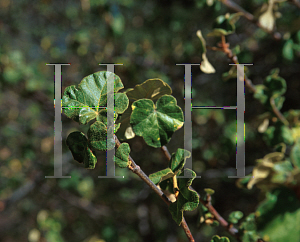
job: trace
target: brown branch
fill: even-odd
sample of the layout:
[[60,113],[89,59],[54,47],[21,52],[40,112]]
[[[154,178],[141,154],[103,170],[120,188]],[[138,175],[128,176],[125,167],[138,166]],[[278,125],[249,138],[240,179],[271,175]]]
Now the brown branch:
[[231,1],[232,0],[220,0],[222,3],[232,10],[236,12],[241,12],[246,19],[253,23],[266,32],[270,34],[271,34],[274,39],[279,40],[282,38],[281,34],[278,32],[271,31],[265,28],[257,21],[253,15],[245,10],[237,4],[236,3]]
[[[233,54],[230,48],[229,49],[230,44],[225,42],[227,41],[226,40],[224,35],[222,35],[221,40],[221,41],[218,45],[231,61],[235,64],[239,64],[237,56]],[[274,114],[286,125],[290,124],[289,123],[278,109],[275,104],[274,98],[272,96],[270,99],[270,103],[272,107]],[[255,85],[253,85],[252,81],[248,78],[246,74],[245,75],[245,83],[248,88],[254,93],[256,92],[256,88]]]
[[[199,197],[200,202],[208,209],[211,214],[213,214],[216,220],[231,234],[236,237],[238,241],[241,241],[238,234],[238,230],[228,223],[215,209],[212,205],[211,202],[211,198],[209,195],[207,201],[205,201],[201,198],[199,193],[191,186],[189,188],[197,193]],[[166,146],[162,146],[161,149],[167,159],[170,160],[171,158],[171,156]]]
[[[233,54],[230,48],[229,49],[230,44],[225,42],[227,41],[226,40],[224,35],[222,35],[221,43],[218,44],[218,45],[231,61],[235,64],[239,64],[239,62],[237,56]],[[245,83],[248,88],[254,93],[256,92],[256,89],[255,84],[254,86],[252,82],[246,75],[245,73]]]
[[[129,154],[129,159],[131,163],[131,164],[129,167],[130,170],[134,173],[138,175],[154,192],[158,194],[161,199],[169,206],[171,203],[171,202],[165,194],[156,186],[142,170],[135,162]],[[190,242],[195,242],[195,241],[187,224],[184,217],[181,223],[181,227],[183,228],[186,235]],[[121,144],[116,135],[114,135],[115,142],[117,149]]]
[[273,110],[273,111],[276,115],[282,122],[283,124],[288,125],[289,125],[289,122],[287,120],[282,114],[276,106],[275,103],[274,97],[271,97],[270,100],[270,104]]

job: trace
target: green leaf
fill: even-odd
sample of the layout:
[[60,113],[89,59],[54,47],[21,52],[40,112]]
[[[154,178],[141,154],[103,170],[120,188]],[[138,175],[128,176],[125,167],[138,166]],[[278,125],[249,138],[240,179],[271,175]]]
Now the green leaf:
[[242,223],[241,222],[240,228],[248,231],[254,231],[258,228],[256,228],[255,215],[256,214],[252,213],[248,215]]
[[189,158],[191,154],[190,153],[189,151],[180,148],[176,151],[177,152],[172,154],[169,164],[169,166],[174,173],[176,174],[183,169],[184,166],[187,158]]
[[115,104],[115,108],[114,110],[117,114],[121,114],[125,112],[125,111],[128,107],[129,101],[127,95],[124,93],[116,93],[115,96],[115,101],[114,99]]
[[275,69],[271,70],[270,75],[267,76],[264,81],[264,85],[256,85],[256,91],[254,95],[255,99],[256,98],[270,110],[272,110],[272,107],[270,103],[270,99],[271,97],[274,99],[275,105],[279,111],[282,108],[285,98],[280,95],[282,95],[286,92],[286,88],[287,88],[286,82],[283,78],[278,75],[279,73],[279,69]]
[[245,242],[257,242],[257,240],[261,237],[257,234],[256,227],[255,215],[254,213],[250,213],[241,224],[239,228],[243,233],[242,237],[242,241]]
[[231,34],[235,32],[235,24],[242,14],[242,13],[231,14],[231,16],[228,12],[226,15],[221,15],[217,17],[213,24],[213,31],[208,34],[207,36],[218,36],[227,35]]
[[283,78],[278,75],[279,73],[279,69],[277,68],[270,70],[270,75],[267,76],[264,82],[264,85],[267,87],[270,94],[269,96],[278,95],[283,95],[286,91],[287,87],[286,82]]
[[82,132],[76,131],[71,133],[70,133],[67,138],[66,143],[71,152],[74,159],[80,163],[84,163],[85,168],[92,169],[94,169],[97,162],[97,160],[95,156],[91,150],[88,146],[88,141],[84,134]]
[[292,39],[290,39],[286,41],[283,47],[282,52],[283,57],[288,60],[292,61],[294,58],[293,46],[294,44]]
[[237,224],[239,220],[243,217],[243,213],[240,211],[233,211],[235,212],[231,212],[229,216],[228,221],[233,224]]
[[280,143],[284,143],[288,145],[292,145],[294,141],[293,135],[292,132],[289,127],[286,126],[281,123],[277,122],[275,126],[272,126],[268,128],[265,132],[263,137],[267,144],[271,146],[274,146]]
[[130,147],[128,143],[122,143],[118,148],[115,154],[115,161],[117,165],[121,168],[125,168],[129,166],[130,163],[129,158],[130,151]]
[[[104,109],[107,105],[107,84],[108,80],[114,80],[114,91],[115,93],[122,89],[123,85],[120,78],[113,73],[104,71],[100,71],[90,75],[84,78],[77,87],[73,85],[66,88],[62,100],[62,105],[65,113],[67,117],[71,118],[77,122],[81,124],[86,124],[90,121],[96,118],[99,120],[100,111]],[[128,106],[128,99],[124,93],[115,94],[115,112],[119,114],[124,112]]]
[[[109,150],[113,149],[115,145],[113,137],[111,140],[107,140],[107,128],[105,124],[99,121],[97,121],[91,125],[88,131],[88,136],[89,144],[90,144],[92,148],[103,151],[108,149]],[[111,128],[109,126],[109,132]]]
[[162,190],[166,190],[170,192],[170,193],[174,193],[173,181],[174,180],[170,178],[165,180],[164,180],[159,183],[159,187],[160,186]]
[[183,126],[183,113],[181,109],[177,104],[176,99],[172,96],[168,95],[164,95],[158,99],[155,108],[153,101],[149,99],[143,99],[136,101],[132,104],[132,113],[130,123],[136,135],[142,136],[148,145],[156,148],[160,147],[168,143],[172,136],[174,132]]
[[285,187],[281,187],[275,189],[268,193],[267,191],[266,198],[259,206],[256,212],[257,220],[257,230],[259,234],[260,234],[269,241],[283,242],[290,241],[299,241],[300,235],[299,231],[300,217],[300,202],[293,191]]
[[185,169],[185,172],[187,176],[192,176],[192,178],[178,178],[178,184],[179,194],[177,198],[176,202],[170,204],[169,206],[169,210],[172,215],[172,216],[176,223],[180,226],[181,223],[183,218],[183,211],[191,211],[197,208],[199,204],[199,197],[197,193],[197,192],[190,190],[189,187],[192,183],[196,176],[196,173],[189,169]]
[[207,194],[212,195],[216,192],[214,190],[209,188],[205,188],[204,190]]
[[129,99],[129,105],[126,111],[122,114],[121,119],[117,121],[117,123],[121,123],[121,126],[117,134],[120,139],[121,140],[130,139],[134,137],[135,135],[130,124],[130,117],[132,112],[132,108],[131,107],[133,102],[144,98],[150,99],[154,101],[158,99],[162,96],[166,94],[168,95],[172,93],[172,91],[169,85],[160,79],[149,79],[142,83],[137,85],[133,88],[128,89],[125,93]]
[[211,242],[230,242],[229,238],[225,237],[219,237],[218,235],[214,235],[211,240]]
[[298,139],[298,140],[293,147],[291,151],[291,159],[293,164],[300,169],[300,139]]
[[255,89],[254,98],[255,98],[259,100],[262,104],[266,104],[268,100],[268,97],[265,92],[266,88],[264,85],[260,84],[259,85],[255,85],[256,91]]
[[150,175],[149,176],[150,180],[155,184],[156,184],[156,185],[165,180],[169,178],[174,176],[175,175],[170,168],[166,168],[166,169],[156,172]]

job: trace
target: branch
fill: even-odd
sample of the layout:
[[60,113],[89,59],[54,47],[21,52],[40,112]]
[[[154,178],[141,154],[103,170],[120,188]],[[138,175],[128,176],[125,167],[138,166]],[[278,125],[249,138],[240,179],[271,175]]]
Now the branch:
[[[239,62],[237,56],[232,53],[231,49],[229,49],[229,43],[226,43],[226,40],[224,35],[222,35],[222,39],[221,43],[218,44],[221,49],[222,47],[222,50],[227,56],[234,64],[239,64]],[[256,88],[253,84],[251,80],[245,75],[245,83],[248,88],[254,93],[256,92]]]
[[276,106],[275,103],[274,97],[271,97],[270,99],[270,103],[272,107],[273,111],[276,115],[285,125],[289,125],[289,123],[286,118],[285,118]]
[[[131,162],[131,166],[129,166],[129,169],[134,173],[138,175],[154,192],[158,194],[161,199],[169,206],[171,203],[171,202],[163,192],[157,187],[141,169],[135,162],[129,154],[129,159]],[[195,242],[195,241],[187,224],[184,217],[181,224],[182,229],[183,228],[186,235],[190,242]],[[121,144],[116,135],[114,135],[115,142],[117,149]]]
[[211,197],[208,193],[207,195],[207,199],[205,202],[204,200],[200,198],[200,202],[205,206],[214,217],[221,225],[222,226],[232,235],[240,242],[241,242],[241,240],[238,234],[238,230],[233,226],[233,224],[227,222],[216,210],[211,203]]
[[[237,56],[232,53],[231,49],[229,49],[229,43],[226,43],[226,40],[224,35],[222,35],[221,42],[222,43],[218,43],[218,45],[231,61],[235,64],[239,64]],[[286,125],[290,124],[288,122],[282,114],[277,108],[273,97],[270,98],[270,103],[272,107],[274,114]],[[248,88],[253,92],[255,93],[256,92],[256,88],[253,84],[251,80],[245,75],[245,83]]]
[[[253,23],[266,32],[270,34],[271,34],[274,39],[279,40],[282,38],[281,34],[278,32],[271,31],[265,28],[255,19],[253,15],[245,10],[237,4],[236,3],[231,1],[232,0],[220,0],[222,3],[232,10],[236,12],[242,12],[244,17],[248,20]],[[296,0],[292,1],[295,2]]]
[[[209,201],[205,201],[201,198],[199,193],[194,189],[193,189],[191,185],[189,188],[197,193],[199,197],[200,202],[206,207],[207,207],[210,213],[213,214],[217,221],[231,234],[236,237],[238,241],[241,241],[238,235],[238,230],[231,225],[232,226],[229,226],[227,221],[218,213],[212,205],[210,199],[207,200]],[[161,149],[168,160],[172,159],[171,158],[171,156],[166,146],[162,146]],[[208,197],[210,197],[209,195]]]

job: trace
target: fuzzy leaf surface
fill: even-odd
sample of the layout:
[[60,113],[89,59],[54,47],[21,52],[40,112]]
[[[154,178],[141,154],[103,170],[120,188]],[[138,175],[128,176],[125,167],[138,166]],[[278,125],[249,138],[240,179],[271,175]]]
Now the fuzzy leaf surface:
[[148,99],[142,99],[135,101],[132,105],[132,114],[130,119],[130,123],[132,127],[135,134],[143,137],[147,145],[157,148],[167,144],[170,140],[174,132],[183,126],[183,113],[181,109],[177,104],[176,100],[173,96],[165,95],[159,98],[155,106],[152,100]]
[[155,184],[156,184],[156,185],[165,180],[174,176],[175,175],[170,168],[166,168],[166,169],[156,172],[150,175],[149,176],[150,180]]
[[169,163],[169,166],[175,175],[181,170],[183,169],[187,158],[189,158],[191,154],[190,153],[189,151],[179,148],[176,152],[172,154],[171,159]]
[[130,147],[128,143],[122,143],[117,150],[115,156],[115,161],[117,165],[121,168],[125,168],[129,166],[130,162],[129,161]]
[[[89,144],[90,144],[92,148],[103,151],[108,149],[109,150],[113,149],[115,145],[114,140],[113,138],[109,140],[107,140],[107,126],[103,123],[99,121],[97,121],[91,125],[89,129],[87,134],[88,136]],[[111,128],[109,126],[109,132]]]
[[160,79],[149,79],[147,80],[141,84],[136,85],[134,88],[131,88],[125,91],[126,94],[129,99],[129,105],[125,112],[122,114],[121,119],[116,122],[121,124],[121,126],[117,134],[120,139],[121,140],[130,139],[134,137],[135,135],[130,124],[130,117],[132,112],[132,108],[131,107],[133,102],[138,100],[141,99],[146,98],[155,101],[165,94],[169,95],[173,92],[172,91],[169,85],[165,82]]
[[72,119],[81,124],[86,124],[90,121],[96,118],[99,120],[99,115],[100,111],[104,109],[107,105],[107,86],[108,80],[114,80],[115,106],[115,112],[118,114],[123,113],[127,109],[129,101],[125,93],[115,93],[124,87],[120,78],[113,73],[105,71],[101,71],[90,75],[84,78],[77,87],[74,85],[70,86],[65,89],[64,94],[62,98],[62,105],[64,108],[64,112],[66,116]]

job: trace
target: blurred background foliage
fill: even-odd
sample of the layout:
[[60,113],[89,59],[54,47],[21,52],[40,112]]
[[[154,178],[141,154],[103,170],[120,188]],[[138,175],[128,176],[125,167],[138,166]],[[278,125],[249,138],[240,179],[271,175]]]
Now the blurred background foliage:
[[[219,1],[189,0],[182,1],[154,0],[137,1],[129,0],[110,1],[104,0],[59,1],[55,0],[28,1],[22,0],[0,0],[0,215],[0,240],[5,242],[16,241],[80,241],[91,242],[118,241],[122,242],[137,241],[187,241],[184,233],[173,220],[165,204],[137,177],[125,169],[116,168],[116,175],[124,175],[125,179],[97,179],[98,175],[105,175],[105,152],[98,153],[98,162],[95,170],[86,170],[73,159],[65,143],[68,133],[77,130],[86,132],[85,128],[62,115],[63,130],[62,134],[63,148],[64,175],[71,175],[72,179],[44,179],[53,174],[54,112],[53,104],[54,94],[54,67],[45,63],[71,63],[62,67],[62,92],[66,86],[78,84],[83,77],[106,68],[99,63],[123,63],[115,68],[115,73],[119,75],[126,89],[151,78],[160,78],[169,84],[180,106],[184,111],[184,68],[175,64],[201,62],[201,45],[196,33],[200,28],[208,46],[214,46],[220,39],[206,36],[212,29],[213,20],[220,15],[233,11]],[[193,186],[201,195],[204,188],[209,187],[215,190],[213,204],[225,219],[231,212],[238,210],[246,214],[253,212],[263,197],[255,186],[251,191],[237,188],[234,179],[227,179],[228,175],[235,175],[235,152],[236,112],[232,110],[193,110],[193,169],[203,178],[194,180]],[[240,50],[238,56],[240,63],[254,63],[248,69],[248,77],[256,84],[261,84],[272,68],[279,68],[281,77],[286,80],[287,86],[282,112],[299,108],[300,102],[300,30],[300,10],[288,2],[278,3],[278,12],[282,16],[276,20],[276,27],[282,38],[276,39],[242,17],[236,24],[236,32],[227,38],[232,48],[238,46]],[[201,72],[198,66],[192,66],[192,97],[194,106],[236,106],[236,78],[228,78],[224,82],[222,74],[230,69],[230,62],[223,53],[207,50],[207,56],[217,72],[209,75]],[[246,88],[245,92],[246,102],[245,122],[246,130],[246,173],[251,173],[256,159],[274,151],[257,131],[264,118],[259,116],[265,112],[263,105]],[[160,150],[146,146],[142,138],[137,137],[129,141],[134,159],[148,175],[166,167],[167,161]],[[222,228],[199,224],[199,210],[186,213],[186,219],[197,241],[209,241],[213,234],[228,235]],[[257,15],[262,6],[268,2],[263,0],[245,1],[236,0],[238,4],[249,12]],[[171,153],[183,147],[183,128],[176,132],[167,147]]]

